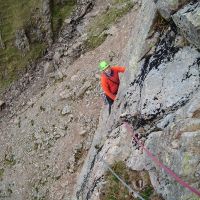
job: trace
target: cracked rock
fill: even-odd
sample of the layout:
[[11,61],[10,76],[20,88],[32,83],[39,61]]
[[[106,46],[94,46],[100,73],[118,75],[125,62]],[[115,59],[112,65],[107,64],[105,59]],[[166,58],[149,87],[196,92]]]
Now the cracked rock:
[[179,10],[176,14],[175,13],[172,17],[175,23],[180,30],[181,32],[191,44],[195,45],[199,50],[200,48],[200,8],[200,3],[198,2],[194,4],[191,4],[193,3],[186,5],[183,9]]
[[154,2],[155,2],[158,9],[160,13],[164,18],[168,20],[171,16],[171,14],[172,14],[178,10],[182,6],[186,3],[190,1],[188,0],[175,0],[171,1],[167,0],[154,0]]

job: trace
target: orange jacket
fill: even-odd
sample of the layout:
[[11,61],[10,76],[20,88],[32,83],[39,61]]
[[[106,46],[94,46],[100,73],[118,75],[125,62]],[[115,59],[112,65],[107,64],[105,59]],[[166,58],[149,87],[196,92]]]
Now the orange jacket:
[[118,92],[119,85],[120,83],[119,76],[119,72],[123,72],[122,73],[125,71],[125,67],[117,66],[112,66],[111,68],[112,72],[112,76],[110,77],[109,77],[104,73],[101,74],[101,84],[102,88],[106,95],[112,99],[113,100],[115,100],[117,92]]

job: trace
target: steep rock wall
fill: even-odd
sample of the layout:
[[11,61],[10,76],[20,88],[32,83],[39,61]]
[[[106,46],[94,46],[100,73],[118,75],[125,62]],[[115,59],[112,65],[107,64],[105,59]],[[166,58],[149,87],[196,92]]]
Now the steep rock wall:
[[99,199],[104,182],[105,177],[106,167],[103,160],[107,161],[111,166],[115,161],[123,160],[132,170],[148,170],[153,185],[157,193],[161,194],[163,198],[169,200],[198,199],[197,196],[187,189],[181,186],[168,174],[157,166],[144,152],[142,152],[136,141],[132,141],[132,137],[124,125],[124,122],[128,122],[135,132],[137,132],[140,139],[150,151],[154,153],[165,165],[169,167],[184,180],[196,189],[200,190],[199,179],[199,161],[200,157],[199,146],[200,133],[199,114],[200,101],[199,97],[200,77],[200,53],[195,47],[185,42],[177,27],[172,21],[165,25],[160,29],[155,29],[157,23],[161,25],[156,14],[156,7],[154,3],[150,1],[143,1],[142,7],[135,21],[135,25],[124,55],[122,59],[127,67],[125,75],[123,75],[117,100],[115,102],[111,116],[107,116],[107,109],[102,112],[99,125],[93,143],[74,192],[74,199]]

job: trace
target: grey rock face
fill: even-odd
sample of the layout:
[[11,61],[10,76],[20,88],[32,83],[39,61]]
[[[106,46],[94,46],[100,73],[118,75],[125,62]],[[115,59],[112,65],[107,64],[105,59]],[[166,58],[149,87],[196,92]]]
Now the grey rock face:
[[24,53],[27,53],[25,52],[29,51],[30,47],[29,46],[29,42],[24,30],[25,29],[21,29],[16,31],[16,36],[15,45],[18,49]]
[[[100,188],[104,181],[103,176],[106,170],[101,158],[103,158],[112,164],[114,160],[126,160],[126,164],[133,170],[148,170],[151,178],[151,181],[157,193],[161,194],[165,200],[173,200],[196,199],[195,195],[177,183],[172,177],[157,166],[141,149],[135,140],[132,142],[131,136],[124,126],[124,121],[128,122],[148,149],[161,160],[163,164],[171,168],[175,173],[192,186],[199,190],[199,163],[200,156],[199,147],[199,120],[200,100],[199,96],[200,80],[199,81],[200,73],[199,67],[200,61],[200,52],[194,47],[185,45],[182,39],[177,32],[176,27],[167,27],[159,35],[153,34],[151,38],[155,45],[147,55],[146,44],[149,39],[148,35],[151,30],[151,19],[154,8],[150,9],[152,2],[148,1],[146,5],[148,9],[144,9],[140,16],[138,23],[129,42],[128,49],[123,59],[127,66],[125,75],[122,79],[119,92],[111,114],[108,119],[102,114],[104,120],[100,119],[100,124],[95,136],[86,162],[77,185],[74,199],[81,199],[81,195],[86,198],[91,199],[98,199]],[[143,27],[146,22],[140,22],[141,18],[149,19],[148,26]],[[155,37],[159,37],[158,41]]]
[[168,20],[171,16],[171,14],[175,13],[178,9],[186,3],[190,1],[188,0],[154,0],[154,2],[155,2],[158,9],[158,10],[162,16],[163,17]]
[[194,4],[189,4],[172,16],[173,19],[175,23],[180,30],[183,34],[188,40],[191,44],[195,45],[199,50],[200,48],[200,3],[198,2]]
[[[176,33],[168,28],[163,35],[160,35],[160,41],[157,43],[155,51],[152,55],[146,57],[140,64],[140,71],[134,80],[130,82],[127,88],[122,88],[123,92],[120,109],[123,114],[122,117],[131,124],[147,147],[167,166],[171,168],[180,177],[194,187],[199,189],[198,180],[198,162],[200,154],[197,150],[200,146],[195,141],[199,141],[199,120],[192,117],[194,113],[198,113],[200,101],[198,97],[200,84],[199,78],[200,74],[199,67],[199,62],[200,54],[195,48],[187,47],[180,48],[175,47]],[[133,169],[138,169],[138,166],[143,167],[150,172],[151,180],[157,192],[162,194],[165,200],[172,200],[191,199],[196,196],[190,192],[185,188],[180,186],[169,174],[167,174],[151,160],[147,154],[138,155],[136,149],[130,157],[127,164]],[[115,123],[121,124],[118,118]],[[152,130],[160,130],[156,132]],[[193,150],[190,149],[193,145]],[[135,161],[137,156],[137,163]],[[148,138],[145,143],[146,138]]]
[[[199,189],[199,166],[198,162],[200,155],[198,150],[199,146],[198,142],[200,138],[200,120],[196,118],[187,118],[191,107],[195,110],[197,110],[200,108],[196,104],[197,99],[198,93],[191,99],[190,103],[179,110],[175,113],[173,118],[173,122],[169,122],[167,126],[167,132],[165,127],[163,131],[151,133],[146,143],[149,150],[159,157],[162,162],[176,173],[180,177],[185,181],[189,183],[193,188]],[[172,177],[164,172],[156,165],[151,161],[147,155],[145,155],[146,159],[146,165],[150,169],[156,169],[150,171],[150,174],[153,184],[157,189],[159,193],[160,191],[165,199],[175,200],[180,199],[191,199],[196,198],[194,194],[186,189],[177,184]],[[157,177],[161,177],[160,178],[158,183]],[[156,175],[157,172],[160,175]]]
[[51,4],[50,0],[44,0],[43,3],[42,9],[43,19],[42,17],[43,21],[43,26],[42,26],[45,31],[46,31],[46,36],[45,34],[47,41],[48,45],[50,46],[52,43],[53,42],[52,37],[51,21],[51,11],[50,4]]
[[[133,126],[143,139],[148,138],[145,144],[164,164],[174,170],[180,177],[189,182],[194,187],[199,189],[198,180],[194,174],[198,174],[198,161],[200,157],[199,151],[195,150],[199,148],[199,144],[193,141],[199,140],[199,119],[188,118],[198,112],[199,108],[198,103],[200,98],[196,99],[199,94],[199,89],[200,85],[199,78],[200,73],[199,68],[199,60],[200,54],[195,48],[187,47],[180,49],[174,47],[176,37],[172,30],[168,30],[161,38],[160,42],[158,43],[154,54],[144,60],[141,64],[141,70],[135,80],[129,84],[126,94],[121,106],[121,111],[128,114],[121,115]],[[183,197],[187,199],[194,198],[193,194],[178,184],[149,158],[147,154],[138,155],[136,149],[130,157],[127,164],[133,169],[138,169],[138,165],[150,171],[151,180],[158,193],[161,193],[165,200],[179,200]],[[154,132],[155,129],[162,130],[158,132]],[[194,151],[190,149],[192,145],[194,147]],[[144,136],[140,131],[142,127]]]
[[197,51],[191,48],[185,48],[177,52],[174,56],[174,61],[170,63],[161,63],[157,70],[150,71],[145,80],[146,85],[145,83],[142,88],[141,95],[142,95],[140,105],[142,110],[141,114],[150,115],[157,114],[152,112],[152,107],[157,108],[157,110],[161,109],[161,108],[165,110],[178,104],[184,103],[194,92],[199,86],[199,70],[198,66],[197,61],[199,54]]
[[[110,126],[110,122],[112,123],[116,119],[117,121],[119,116],[117,111],[121,112],[118,105],[118,109],[115,110],[113,116],[108,117],[107,107],[102,111],[101,116],[99,120],[100,123],[94,137],[93,142],[83,168],[79,177],[74,193],[73,200],[78,199],[88,199],[95,200],[99,199],[99,192],[102,184],[104,184],[103,176],[107,169],[106,168],[102,161],[102,158],[112,165],[115,160],[126,160],[131,155],[131,135],[126,133],[124,128],[120,127],[114,128]],[[153,21],[156,10],[155,6],[150,0],[144,1],[141,10],[139,11],[138,18],[134,20],[136,21],[135,28],[132,32],[128,46],[128,50],[124,54],[127,59],[122,63],[127,64],[127,73],[125,76],[126,80],[121,81],[122,90],[127,92],[126,84],[124,84],[132,79],[134,75],[130,73],[133,69],[133,62],[135,65],[143,52],[143,45],[148,34],[149,29]],[[144,165],[140,162],[136,162],[144,160],[142,157],[138,157],[138,151],[135,155],[134,163],[138,163],[137,170],[141,170]],[[126,63],[130,62],[130,66]],[[122,99],[122,105],[124,102],[122,97]],[[147,13],[151,13],[148,16]]]

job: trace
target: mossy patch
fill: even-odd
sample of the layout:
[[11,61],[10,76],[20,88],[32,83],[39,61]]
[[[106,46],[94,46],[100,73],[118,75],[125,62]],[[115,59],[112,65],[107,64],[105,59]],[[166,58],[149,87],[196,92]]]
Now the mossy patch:
[[191,164],[190,166],[191,155],[190,155],[187,153],[186,152],[183,158],[183,171],[184,175],[189,175],[192,171]]
[[[123,179],[131,188],[140,193],[141,196],[146,200],[150,199],[150,197],[154,192],[154,190],[150,182],[149,176],[147,172],[143,171],[140,172],[131,170],[127,168],[124,162],[120,161],[119,162],[115,162],[112,167],[113,171]],[[105,176],[105,179],[106,183],[103,187],[101,191],[100,198],[102,200],[136,200],[129,192],[127,188],[125,188],[123,184],[114,176],[113,176],[111,172],[108,171]],[[142,181],[142,188],[140,188],[140,185]],[[136,190],[135,186],[136,187],[138,188]]]
[[4,172],[4,169],[2,167],[0,170],[0,182],[3,178]]
[[31,13],[31,10],[38,9],[41,7],[42,1],[40,0],[28,0],[30,1],[24,0],[9,0],[5,1],[2,1],[0,5],[0,27],[2,39],[5,46],[5,48],[0,50],[0,93],[13,81],[17,79],[19,75],[25,68],[28,64],[38,58],[46,47],[44,43],[36,43],[30,45],[30,51],[24,55],[14,46],[15,38],[15,34],[16,30],[20,29],[26,26],[29,22],[30,17]]
[[[144,189],[145,190],[141,192],[140,195],[146,200],[150,199],[150,196],[153,194],[154,190],[152,186],[148,186],[148,187]],[[138,197],[137,200],[140,200]]]
[[134,5],[132,1],[128,0],[123,0],[119,1],[119,0],[114,2],[113,6],[112,6],[99,16],[95,17],[95,18],[88,30],[88,38],[86,41],[86,48],[89,49],[93,49],[97,47],[104,42],[107,36],[106,32],[104,31],[108,30],[111,25],[117,22],[117,20],[126,14],[132,9]]
[[[38,58],[42,56],[48,44],[44,41],[38,41],[37,39],[33,39],[29,34],[30,29],[38,28],[38,23],[42,22],[42,12],[43,0],[7,0],[0,3],[0,33],[5,47],[4,49],[0,48],[0,93],[4,91],[11,83],[19,78],[20,74],[25,72],[28,65],[33,62]],[[52,27],[54,35],[58,32],[65,18],[69,16],[75,5],[77,1],[73,0],[66,1],[62,4],[54,4],[55,0],[52,0]],[[20,29],[24,29],[29,41],[30,51],[23,53],[15,47],[15,32]],[[45,28],[40,26],[39,28],[43,35],[48,30],[42,30]]]
[[75,0],[70,0],[66,1],[63,3],[55,3],[55,0],[52,0],[52,26],[54,37],[55,39],[57,36],[59,31],[58,31],[61,27],[65,19],[70,16],[74,8],[75,8],[76,2]]

